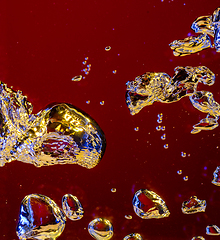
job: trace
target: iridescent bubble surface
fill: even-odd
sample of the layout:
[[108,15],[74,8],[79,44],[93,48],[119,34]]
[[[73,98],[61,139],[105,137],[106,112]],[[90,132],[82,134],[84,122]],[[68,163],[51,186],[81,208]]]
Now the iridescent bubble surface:
[[218,226],[214,225],[210,225],[206,227],[206,233],[207,235],[211,235],[215,236],[220,235],[220,228]]
[[62,199],[62,207],[65,214],[69,219],[75,221],[75,220],[79,220],[83,217],[84,213],[84,211],[82,205],[76,196],[74,196],[71,194],[65,194]]
[[[204,66],[193,67],[189,66],[183,67],[179,66],[174,69],[174,75],[172,78],[165,73],[146,72],[145,74],[136,77],[134,81],[127,82],[126,103],[129,109],[131,114],[134,115],[140,112],[143,107],[152,105],[154,102],[171,103],[176,102],[185,97],[189,97],[192,104],[195,108],[202,112],[207,113],[207,116],[198,123],[194,125],[191,133],[195,134],[203,130],[211,130],[218,127],[218,119],[220,115],[220,105],[215,101],[211,92],[205,91],[197,91],[197,87],[199,83],[202,83],[209,86],[214,84],[215,80],[215,74],[208,68]],[[160,124],[162,121],[162,115],[160,118],[159,114],[157,120]],[[157,130],[162,130],[158,126]]]
[[106,219],[102,218],[97,218],[95,219],[89,223],[88,228],[89,234],[94,238],[98,240],[107,240],[112,238],[113,234],[113,227],[110,221]]
[[185,201],[182,203],[182,207],[181,209],[184,214],[192,214],[200,212],[205,212],[206,208],[206,201],[204,200],[200,200],[195,196],[191,196],[189,200]]
[[105,150],[105,138],[104,134],[96,122],[89,116],[73,106],[69,104],[59,103],[61,104],[53,104],[36,114],[32,114],[32,105],[26,99],[20,91],[15,92],[2,82],[0,85],[0,104],[1,110],[0,115],[2,122],[0,137],[0,144],[1,148],[0,159],[0,164],[2,167],[6,163],[15,160],[21,161],[27,163],[31,163],[38,167],[59,164],[78,164],[87,168],[93,168],[100,162]]
[[132,233],[127,235],[122,239],[125,240],[143,240],[143,239],[139,233]]
[[159,195],[152,191],[145,189],[140,189],[142,190],[138,190],[134,195],[133,200],[132,202],[135,213],[141,218],[144,219],[150,219],[155,218],[157,219],[167,217],[171,214],[170,213],[167,207],[165,202]]
[[61,235],[64,229],[66,219],[62,211],[53,200],[46,196],[38,194],[32,194],[27,196],[23,199],[21,204],[18,223],[16,232],[19,239],[34,239],[43,240],[50,239],[54,240]]

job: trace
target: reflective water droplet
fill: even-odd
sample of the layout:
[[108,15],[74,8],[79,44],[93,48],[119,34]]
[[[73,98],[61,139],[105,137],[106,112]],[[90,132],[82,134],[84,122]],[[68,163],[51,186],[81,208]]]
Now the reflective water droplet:
[[72,81],[81,81],[82,79],[82,75],[79,75],[74,77],[73,76]]
[[184,181],[188,181],[188,176],[184,176],[183,179]]
[[216,170],[213,172],[213,178],[212,183],[217,186],[220,186],[220,166],[217,166]]
[[105,49],[105,51],[110,51],[111,50],[111,46],[106,46]]
[[116,74],[117,72],[117,70],[113,70],[113,74]]
[[136,131],[139,131],[139,127],[137,127],[133,129]]
[[19,239],[36,239],[40,240],[51,239],[55,239],[60,236],[64,229],[66,219],[62,211],[53,200],[48,197],[38,194],[32,194],[27,196],[23,199],[21,204],[19,216],[19,220],[17,226],[16,232]]
[[191,239],[192,240],[205,240],[205,238],[201,236],[196,236]]
[[180,176],[182,174],[182,170],[178,170],[177,172]]
[[168,149],[169,145],[168,147],[168,144],[165,144],[164,147],[166,149]]
[[156,130],[159,131],[161,130],[161,126],[160,125],[156,127]]
[[165,131],[165,126],[162,126],[161,129],[163,131]]
[[185,152],[181,152],[181,155],[182,157],[186,157],[186,153]]
[[86,103],[89,104],[90,104],[90,100],[87,100]]
[[62,199],[62,207],[65,214],[70,220],[79,220],[83,217],[84,211],[82,206],[80,202],[77,197],[70,194],[65,194]]
[[116,192],[116,188],[112,188],[111,191],[111,192],[115,193]]
[[104,101],[102,101],[101,100],[100,105],[104,105]]
[[158,195],[154,192],[146,189],[141,189],[134,194],[133,200],[132,202],[134,210],[137,215],[143,219],[160,218],[168,217],[170,214],[170,213],[166,205],[164,200]]
[[165,140],[166,138],[166,134],[163,134],[161,137],[162,140]]
[[129,220],[133,219],[132,218],[132,216],[130,215],[125,215],[125,218]]
[[124,240],[143,240],[143,239],[140,234],[136,233],[133,233],[129,234],[122,239]]
[[113,227],[110,221],[106,219],[102,218],[97,218],[95,219],[89,223],[88,228],[89,234],[94,238],[98,240],[107,240],[112,238],[113,234]]
[[209,235],[220,235],[220,230],[218,226],[214,225],[210,225],[206,227],[206,234]]
[[204,200],[200,200],[195,196],[191,196],[189,200],[185,201],[182,203],[182,207],[181,209],[184,214],[192,214],[200,212],[205,212],[206,208],[206,201]]

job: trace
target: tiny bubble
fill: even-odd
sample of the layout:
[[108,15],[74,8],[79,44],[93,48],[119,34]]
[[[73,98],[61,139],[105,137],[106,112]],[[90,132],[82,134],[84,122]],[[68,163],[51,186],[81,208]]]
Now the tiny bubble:
[[180,175],[182,174],[182,170],[178,170],[177,172],[179,176]]
[[105,51],[110,51],[111,50],[111,46],[106,46],[105,49]]
[[132,218],[132,216],[130,215],[125,215],[125,218],[129,220],[133,219]]
[[82,79],[82,75],[79,75],[74,77],[73,76],[72,81],[81,81]]
[[115,193],[116,192],[116,188],[112,188],[111,191],[111,192]]
[[163,117],[163,113],[159,113],[161,114],[158,114],[158,118],[162,118]]
[[160,125],[156,127],[156,130],[159,131],[161,130],[161,126]]
[[104,101],[102,101],[101,100],[100,105],[104,105]]
[[157,120],[158,123],[162,123],[162,119],[160,118],[158,119]]
[[165,131],[165,126],[162,126],[161,129],[163,131]]
[[184,181],[188,181],[188,176],[186,176],[184,177],[183,178]]
[[134,129],[135,131],[139,131],[139,127],[135,127]]
[[219,147],[220,146],[216,146],[217,150]]
[[163,134],[161,137],[162,140],[165,140],[166,138],[166,134]]
[[84,73],[87,75],[90,73],[87,71]]
[[85,60],[88,60],[88,57],[85,57]]
[[186,153],[185,152],[181,152],[181,155],[182,157],[186,157]]
[[87,100],[86,103],[89,104],[90,104],[90,100]]
[[164,147],[166,149],[168,149],[168,144],[165,144]]
[[117,72],[117,70],[113,70],[113,74],[116,74]]

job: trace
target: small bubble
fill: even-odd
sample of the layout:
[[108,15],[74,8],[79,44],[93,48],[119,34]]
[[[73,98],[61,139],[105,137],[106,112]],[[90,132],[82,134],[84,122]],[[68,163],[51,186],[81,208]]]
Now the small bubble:
[[132,216],[130,215],[125,215],[125,218],[129,220],[133,219],[132,218]]
[[184,177],[183,178],[184,181],[188,181],[188,176],[186,176]]
[[181,155],[182,157],[186,157],[186,153],[185,152],[181,152]]
[[88,63],[87,68],[91,68],[91,64],[89,64]]
[[166,138],[166,134],[163,134],[161,137],[162,140],[165,140]]
[[162,118],[163,117],[163,113],[159,113],[161,114],[158,114],[158,118]]
[[168,149],[169,145],[168,147],[168,144],[165,144],[164,147],[166,149]]
[[116,74],[117,72],[117,70],[113,70],[113,74]]
[[74,77],[73,76],[72,81],[81,81],[82,79],[82,75],[79,75]]
[[89,104],[90,104],[90,100],[87,100],[86,103]]
[[86,65],[87,61],[83,61],[83,63],[82,61],[83,65]]
[[158,119],[157,120],[158,123],[162,123],[162,119],[160,118]]
[[111,192],[115,193],[116,192],[116,188],[112,188],[111,191]]
[[85,60],[88,60],[90,58],[86,57],[85,56]]
[[161,130],[161,126],[160,125],[156,127],[156,130],[159,131]]
[[87,75],[90,73],[87,71],[84,73]]
[[111,46],[106,46],[105,49],[105,51],[110,51],[111,50]]
[[139,127],[135,127],[134,129],[135,131],[139,131]]
[[178,170],[177,172],[179,176],[180,175],[182,174],[182,170]]
[[100,105],[104,105],[104,101],[102,101],[101,100]]
[[162,126],[161,129],[163,131],[165,131],[165,126]]

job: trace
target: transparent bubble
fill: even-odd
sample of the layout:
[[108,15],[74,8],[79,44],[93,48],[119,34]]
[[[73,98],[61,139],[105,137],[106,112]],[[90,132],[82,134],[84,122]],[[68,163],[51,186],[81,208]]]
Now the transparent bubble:
[[87,61],[84,61],[82,62],[84,66],[85,65],[87,64]]
[[113,70],[113,74],[116,74],[117,72],[117,70]]
[[135,127],[134,129],[135,131],[139,131],[139,127]]
[[143,219],[147,219],[158,218],[156,219],[167,217],[171,214],[170,213],[166,205],[164,200],[158,195],[154,192],[146,189],[141,189],[134,194],[133,200],[132,202],[134,210],[137,215],[138,216]]
[[104,105],[104,101],[102,101],[101,100],[100,105]]
[[124,240],[143,240],[143,239],[139,233],[132,233],[130,234],[129,234],[122,239]]
[[163,131],[165,131],[165,126],[162,126],[161,129]]
[[166,134],[163,134],[161,137],[162,140],[165,140],[166,138]]
[[82,79],[82,75],[79,75],[74,77],[73,76],[72,81],[81,81]]
[[191,239],[192,240],[205,240],[205,238],[201,236],[196,236]]
[[105,51],[110,51],[111,50],[111,46],[106,46],[105,49]]
[[111,192],[115,193],[117,191],[116,188],[112,188],[111,191]]
[[181,209],[184,214],[192,214],[200,212],[205,212],[206,208],[206,201],[204,200],[200,200],[195,196],[191,196],[189,200],[185,201],[182,203],[182,207]]
[[162,123],[162,118],[160,118],[158,119],[157,120],[158,123]]
[[133,219],[132,218],[132,216],[130,215],[125,215],[125,218],[129,220]]
[[19,220],[17,226],[16,232],[19,239],[35,239],[42,240],[51,239],[55,239],[60,236],[64,229],[66,219],[62,211],[53,200],[46,196],[38,194],[32,194],[27,196],[23,199],[21,204],[19,216]]
[[161,126],[160,125],[156,127],[156,130],[159,131],[161,130]]
[[85,74],[88,75],[89,73],[89,71],[86,71]]
[[90,104],[90,100],[87,100],[86,103],[89,104]]
[[183,179],[184,181],[188,181],[188,176],[184,176]]
[[177,172],[180,176],[182,174],[182,170],[178,170]]
[[214,236],[220,235],[220,228],[218,226],[214,225],[210,225],[206,227],[206,234],[209,235],[214,235],[212,236],[216,235]]
[[65,194],[62,199],[62,207],[65,214],[69,219],[75,221],[75,220],[79,220],[83,217],[84,211],[82,206],[80,202],[77,197],[70,194]]
[[185,152],[181,152],[181,155],[182,157],[186,157],[186,153]]
[[85,57],[86,62],[89,58],[87,57]]
[[88,228],[89,234],[94,238],[98,240],[107,240],[112,238],[113,234],[113,227],[110,221],[106,219],[102,218],[97,218],[95,219],[89,223]]
[[167,144],[165,144],[164,147],[166,149],[168,149],[169,145]]
[[212,183],[217,186],[220,186],[220,166],[217,166],[216,170],[213,172],[213,178]]

